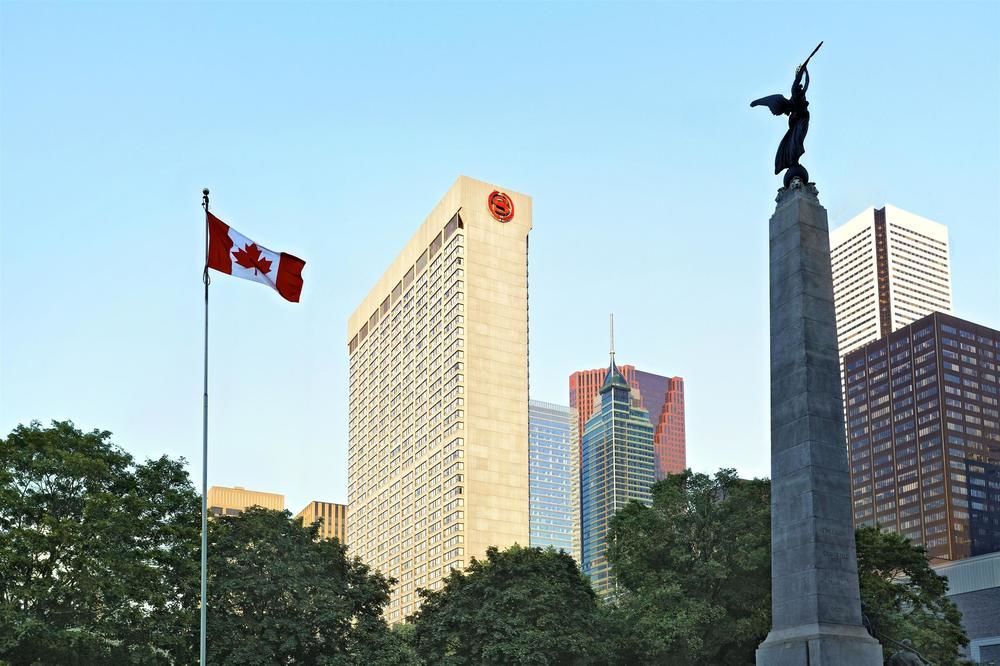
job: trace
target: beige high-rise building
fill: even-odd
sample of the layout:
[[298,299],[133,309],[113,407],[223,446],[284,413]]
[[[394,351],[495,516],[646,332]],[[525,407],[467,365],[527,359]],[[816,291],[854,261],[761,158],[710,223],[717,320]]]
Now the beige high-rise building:
[[528,334],[527,245],[532,216],[530,197],[465,177],[459,177],[349,319],[347,336],[350,359],[349,399],[348,542],[353,554],[397,581],[386,616],[390,622],[400,622],[418,608],[417,588],[438,589],[451,568],[465,568],[471,556],[484,557],[487,547],[529,543],[528,441]]
[[949,240],[946,226],[890,205],[879,209],[869,208],[846,223],[830,232],[831,256],[839,353],[842,358],[855,349],[908,325],[933,312],[952,313]]
[[310,526],[319,519],[321,523],[319,536],[323,539],[336,538],[342,543],[346,543],[346,519],[347,505],[320,501],[312,501],[297,514],[294,518],[302,518],[304,526]]
[[284,510],[284,496],[279,494],[250,490],[238,486],[232,487],[211,486],[208,491],[207,506],[210,515],[238,515],[251,506],[256,506],[279,511]]

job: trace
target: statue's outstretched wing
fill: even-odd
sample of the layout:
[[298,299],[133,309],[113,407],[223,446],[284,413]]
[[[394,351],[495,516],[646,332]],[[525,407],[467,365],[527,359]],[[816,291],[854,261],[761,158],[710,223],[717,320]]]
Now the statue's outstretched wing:
[[776,94],[754,100],[750,105],[752,107],[760,105],[767,106],[773,114],[777,116],[790,113],[792,109],[792,105],[791,101],[780,94]]

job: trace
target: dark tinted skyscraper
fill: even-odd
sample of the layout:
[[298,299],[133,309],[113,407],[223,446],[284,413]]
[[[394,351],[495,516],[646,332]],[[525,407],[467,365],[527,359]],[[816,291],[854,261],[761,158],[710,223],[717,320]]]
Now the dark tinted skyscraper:
[[844,359],[848,433],[855,525],[878,524],[926,546],[932,559],[955,560],[1000,549],[1000,385],[997,368],[1000,351],[1000,332],[941,313],[934,313],[849,353]]

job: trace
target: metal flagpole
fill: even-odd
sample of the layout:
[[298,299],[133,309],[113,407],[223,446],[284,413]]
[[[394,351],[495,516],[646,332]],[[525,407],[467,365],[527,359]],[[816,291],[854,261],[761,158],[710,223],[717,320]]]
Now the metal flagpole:
[[204,344],[204,382],[203,405],[203,463],[202,486],[201,533],[200,618],[200,666],[206,665],[207,592],[207,551],[208,547],[207,526],[207,476],[208,454],[208,304],[210,279],[208,269],[209,235],[208,217],[209,205],[209,188],[204,188],[203,193],[203,206],[206,215],[205,226],[206,241],[205,250],[205,265],[203,276],[205,291]]

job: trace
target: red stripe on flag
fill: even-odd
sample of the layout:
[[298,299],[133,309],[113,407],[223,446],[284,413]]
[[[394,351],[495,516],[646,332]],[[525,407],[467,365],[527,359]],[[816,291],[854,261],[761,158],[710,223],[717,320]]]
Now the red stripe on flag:
[[232,274],[232,264],[231,251],[233,242],[229,235],[229,227],[208,211],[207,220],[209,235],[209,244],[207,256],[207,266],[223,273]]
[[303,281],[301,273],[306,261],[287,253],[281,252],[279,268],[275,284],[276,289],[282,297],[291,302],[299,302]]

